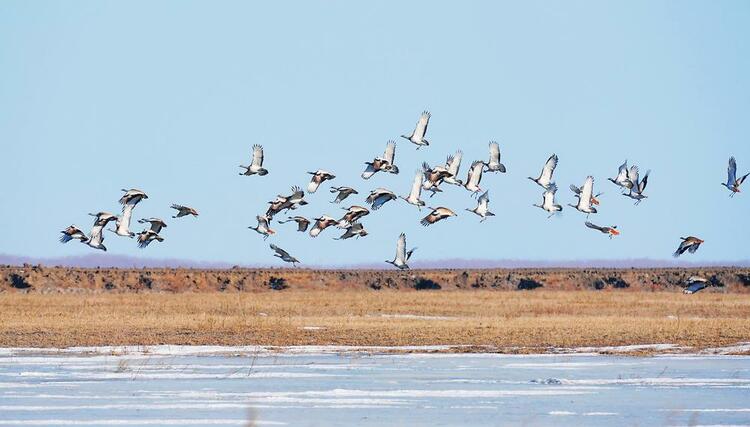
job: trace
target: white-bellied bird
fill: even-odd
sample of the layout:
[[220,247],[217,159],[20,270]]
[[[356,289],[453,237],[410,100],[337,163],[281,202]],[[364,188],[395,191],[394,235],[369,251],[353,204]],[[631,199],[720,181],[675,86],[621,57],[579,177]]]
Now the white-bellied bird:
[[248,228],[253,230],[262,235],[264,240],[265,240],[270,236],[276,233],[270,226],[270,218],[266,216],[257,215],[256,218],[257,222],[257,226],[254,227],[250,226]]
[[59,239],[61,243],[66,243],[74,239],[78,240],[82,242],[88,239],[85,233],[75,225],[69,225],[66,229],[61,231],[62,234]]
[[485,172],[499,172],[504,173],[506,172],[506,168],[504,164],[500,163],[500,153],[499,144],[494,141],[490,141],[489,146],[489,161],[485,164],[486,168]]
[[632,188],[632,183],[628,177],[628,170],[627,159],[623,164],[619,166],[617,176],[614,178],[608,178],[609,182],[610,181],[622,189],[626,189],[628,190]]
[[260,145],[256,144],[252,146],[253,150],[251,164],[248,166],[240,165],[239,167],[246,170],[238,175],[247,175],[245,176],[256,175],[263,176],[268,174],[268,170],[262,167],[264,159],[264,154],[263,147]]
[[552,179],[554,171],[557,165],[558,161],[558,157],[554,154],[549,157],[544,166],[538,178],[529,177],[527,178],[535,182],[543,188],[548,189],[549,185],[553,183]]
[[368,232],[366,231],[361,223],[355,222],[346,227],[346,231],[339,237],[333,239],[338,240],[344,240],[353,237],[359,238],[360,237],[364,237],[368,235]]
[[623,195],[635,200],[635,205],[637,205],[644,199],[648,197],[642,193],[646,188],[650,171],[649,169],[643,177],[639,179],[639,171],[637,166],[634,165],[630,167],[628,174],[628,178],[632,185],[629,192],[623,194]]
[[459,170],[462,159],[463,153],[461,150],[457,150],[454,155],[449,155],[446,160],[445,168],[450,174],[450,176],[447,176],[443,179],[446,183],[459,186],[463,186],[463,181],[458,178]]
[[339,219],[337,226],[340,228],[346,228],[371,212],[368,209],[364,207],[356,205],[353,205],[348,208],[341,208],[346,210],[346,212],[341,219]]
[[577,210],[588,215],[592,213],[598,213],[592,202],[593,194],[594,177],[588,176],[585,180],[580,192],[577,196],[578,196],[578,203],[575,205],[569,204],[569,206],[573,207]]
[[159,218],[152,217],[150,218],[145,218],[138,220],[138,223],[144,224],[149,223],[150,225],[150,230],[158,234],[162,229],[167,227],[167,225],[164,221]]
[[538,207],[550,213],[549,218],[553,217],[557,212],[561,212],[564,208],[560,205],[555,203],[555,195],[557,190],[557,186],[553,183],[551,183],[541,196],[543,196],[543,200],[541,205],[534,204],[533,206]]
[[495,216],[495,214],[489,211],[488,205],[489,203],[488,191],[485,191],[478,199],[477,206],[473,209],[465,209],[468,211],[474,213],[480,217],[480,222],[484,222],[488,216]]
[[398,239],[397,244],[397,248],[396,255],[393,261],[388,260],[384,261],[402,270],[409,269],[407,262],[410,258],[416,248],[413,248],[407,251],[406,248],[406,237],[404,233],[401,233]]
[[164,238],[157,233],[150,229],[148,229],[138,233],[137,241],[138,247],[142,249],[147,247],[151,242],[155,240],[160,242],[164,242]]
[[413,143],[413,144],[417,145],[417,150],[423,146],[428,146],[429,142],[425,138],[429,122],[431,115],[429,111],[424,111],[420,116],[413,132],[409,136],[405,135],[401,135],[401,137],[406,139]]
[[145,192],[137,189],[129,189],[131,190],[123,189],[120,190],[126,193],[119,199],[119,203],[123,205],[130,203],[137,204],[142,200],[148,198]]
[[420,199],[421,195],[422,188],[423,182],[423,175],[422,171],[416,171],[416,172],[409,195],[407,197],[399,196],[401,198],[411,205],[417,206],[420,211],[422,206],[425,206],[425,202]]

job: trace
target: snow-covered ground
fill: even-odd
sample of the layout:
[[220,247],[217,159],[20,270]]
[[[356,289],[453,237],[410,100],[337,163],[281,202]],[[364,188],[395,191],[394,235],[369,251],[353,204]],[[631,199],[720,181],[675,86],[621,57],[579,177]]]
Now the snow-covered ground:
[[[159,346],[155,347],[80,348],[53,350],[25,349],[0,349],[0,425],[36,426],[93,425],[287,425],[291,426],[480,425],[623,425],[750,425],[750,357],[707,354],[624,357],[586,353],[527,355],[469,354],[382,354],[394,348],[308,347],[287,348]],[[442,351],[444,346],[408,348],[414,351]]]

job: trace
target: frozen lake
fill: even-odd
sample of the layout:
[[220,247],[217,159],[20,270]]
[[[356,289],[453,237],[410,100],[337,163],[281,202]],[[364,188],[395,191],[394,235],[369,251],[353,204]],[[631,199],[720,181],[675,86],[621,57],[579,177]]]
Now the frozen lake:
[[93,425],[231,425],[349,426],[568,425],[646,426],[651,425],[750,425],[750,356],[661,356],[644,358],[591,355],[408,354],[404,355],[373,354],[315,349],[278,354],[265,351],[197,350],[186,347],[162,347],[143,351],[100,350],[86,354],[81,350],[39,354],[36,350],[0,349],[0,425],[36,426]]

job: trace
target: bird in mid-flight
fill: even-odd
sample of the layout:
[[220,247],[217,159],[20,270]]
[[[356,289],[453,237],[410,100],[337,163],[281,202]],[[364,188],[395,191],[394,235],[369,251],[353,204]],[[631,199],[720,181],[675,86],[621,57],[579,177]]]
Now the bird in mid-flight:
[[558,162],[558,158],[555,153],[549,157],[544,166],[538,178],[528,177],[528,179],[532,180],[545,189],[548,189],[549,185],[553,183],[552,178],[553,174]]
[[695,253],[700,246],[705,241],[693,236],[689,236],[687,237],[679,237],[682,241],[677,249],[672,255],[676,258],[685,253],[686,251],[690,253]]
[[429,146],[429,142],[425,138],[426,133],[429,122],[431,115],[428,111],[425,111],[421,114],[413,132],[409,136],[405,135],[401,135],[401,137],[406,139],[413,143],[413,144],[417,145],[417,150],[423,146]]
[[189,215],[196,217],[200,214],[194,209],[190,207],[182,205],[174,204],[173,203],[170,207],[178,211],[177,214],[172,216],[172,218],[178,218],[183,217]]
[[731,191],[730,196],[731,197],[740,192],[740,186],[750,174],[749,172],[738,179],[736,176],[736,172],[737,168],[736,161],[734,157],[730,157],[728,165],[728,175],[727,182],[721,184]]
[[310,193],[315,193],[322,182],[334,179],[335,175],[327,171],[323,170],[318,170],[314,172],[308,172],[312,177],[310,182],[307,187],[307,191]]
[[404,233],[401,233],[398,239],[397,244],[397,250],[396,255],[393,261],[389,260],[384,261],[402,270],[409,269],[407,262],[410,258],[416,248],[413,248],[407,251],[406,248],[406,237]]
[[364,162],[367,166],[361,177],[364,179],[368,179],[376,173],[380,171],[386,172],[394,174],[398,174],[399,170],[395,163],[395,155],[396,143],[392,140],[387,143],[383,157],[375,157],[372,162]]
[[262,167],[264,157],[263,146],[256,144],[252,146],[253,150],[251,164],[248,166],[240,165],[239,167],[246,170],[238,175],[247,175],[245,176],[255,175],[264,176],[268,174],[268,170]]
[[488,205],[489,203],[488,191],[485,191],[478,199],[477,206],[473,209],[466,209],[467,211],[472,212],[479,216],[481,218],[480,222],[484,222],[488,216],[495,216],[495,214],[489,211]]
[[557,189],[556,184],[552,183],[548,187],[543,194],[543,201],[541,205],[534,204],[533,206],[538,207],[550,213],[549,218],[553,217],[557,212],[561,212],[564,208],[560,205],[555,203],[555,200],[554,200]]
[[486,166],[485,172],[499,172],[504,173],[506,172],[506,168],[504,164],[500,163],[500,155],[499,144],[494,141],[489,142],[489,161],[483,164]]
[[617,229],[616,225],[610,227],[608,226],[599,226],[588,221],[586,221],[585,224],[588,228],[596,230],[604,234],[608,235],[610,239],[615,236],[619,235],[621,233]]
[[289,254],[288,252],[273,244],[270,244],[270,248],[275,252],[274,256],[279,258],[283,261],[290,263],[292,263],[296,268],[296,264],[301,262],[299,260]]

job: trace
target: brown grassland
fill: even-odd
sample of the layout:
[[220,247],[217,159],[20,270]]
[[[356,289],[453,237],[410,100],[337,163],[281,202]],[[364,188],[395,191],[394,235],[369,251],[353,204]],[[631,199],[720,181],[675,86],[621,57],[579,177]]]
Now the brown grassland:
[[572,291],[543,290],[506,292],[482,290],[417,291],[413,290],[286,290],[281,292],[141,293],[55,294],[0,292],[0,346],[57,347],[72,346],[186,344],[287,346],[292,345],[470,345],[465,351],[543,352],[552,347],[603,346],[660,343],[672,343],[696,349],[728,345],[750,340],[750,294],[706,292],[688,296],[677,292],[637,292],[612,289]]

